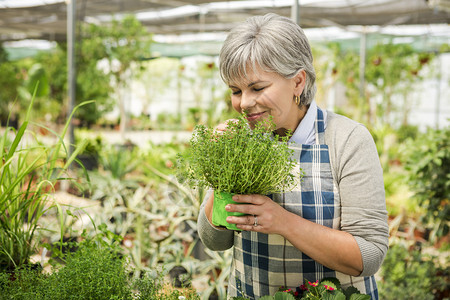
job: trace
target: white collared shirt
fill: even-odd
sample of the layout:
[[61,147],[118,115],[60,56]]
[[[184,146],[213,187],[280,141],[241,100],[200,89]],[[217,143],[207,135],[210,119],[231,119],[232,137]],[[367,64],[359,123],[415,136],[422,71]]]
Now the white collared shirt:
[[[309,108],[306,114],[297,127],[289,141],[291,143],[303,144],[310,145],[315,144],[316,131],[315,128],[315,122],[317,115],[317,105],[314,99],[311,103]],[[324,119],[324,129],[326,129],[327,121],[327,114],[326,110],[322,110]]]

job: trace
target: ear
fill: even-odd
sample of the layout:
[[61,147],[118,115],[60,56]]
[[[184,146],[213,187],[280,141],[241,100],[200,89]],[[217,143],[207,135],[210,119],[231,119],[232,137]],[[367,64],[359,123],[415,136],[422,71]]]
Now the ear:
[[301,95],[303,91],[306,84],[306,73],[304,70],[300,70],[293,78],[294,84],[294,95],[299,96]]

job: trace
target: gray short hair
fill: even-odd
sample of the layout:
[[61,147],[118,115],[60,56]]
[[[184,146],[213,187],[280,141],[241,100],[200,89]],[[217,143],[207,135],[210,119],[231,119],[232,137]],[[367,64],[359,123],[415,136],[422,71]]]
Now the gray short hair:
[[237,79],[247,77],[246,67],[251,66],[254,72],[256,66],[261,67],[264,71],[275,72],[288,79],[292,78],[301,70],[306,71],[306,84],[303,92],[301,96],[301,105],[307,105],[311,103],[314,97],[316,90],[315,79],[316,77],[313,65],[313,59],[311,49],[307,38],[300,26],[290,19],[271,13],[261,16],[257,16],[251,17],[231,30],[226,39],[221,49],[219,58],[220,64],[220,73],[223,80],[228,84]]

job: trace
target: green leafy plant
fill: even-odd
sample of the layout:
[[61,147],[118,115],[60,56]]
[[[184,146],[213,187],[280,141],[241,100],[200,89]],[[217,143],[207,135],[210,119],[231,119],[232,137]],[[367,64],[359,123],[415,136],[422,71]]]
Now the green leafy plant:
[[450,289],[448,281],[449,276],[448,263],[448,258],[441,258],[447,261],[440,267],[439,256],[427,255],[416,249],[409,250],[401,244],[396,244],[390,247],[381,269],[381,279],[378,283],[380,299],[391,300],[424,299],[443,299],[436,296],[440,294],[445,295]]
[[[85,145],[80,143],[69,157],[68,152],[63,140],[72,116],[68,120],[61,136],[49,129],[58,139],[55,144],[49,146],[37,142],[27,147],[26,138],[35,137],[27,129],[30,122],[30,116],[33,105],[33,99],[27,111],[25,120],[18,130],[8,127],[0,139],[0,254],[0,269],[10,270],[29,263],[29,258],[35,249],[34,236],[39,227],[39,219],[50,209],[59,206],[49,201],[49,193],[54,190],[55,184],[59,181],[68,179],[66,172],[78,153]],[[11,133],[15,137],[10,144],[8,137]]]
[[[300,299],[308,300],[306,299],[315,300],[325,299],[334,300],[369,300],[371,299],[370,295],[361,294],[359,290],[355,287],[351,286],[345,289],[341,287],[339,280],[335,278],[325,278],[319,281],[311,282],[305,279],[305,284],[300,286],[300,290],[302,295]],[[287,292],[292,293],[292,290]]]
[[259,299],[266,300],[295,300],[295,297],[291,294],[289,292],[285,292],[281,291],[276,293],[272,296],[264,296]]
[[[370,295],[361,294],[358,289],[352,286],[345,289],[341,287],[340,281],[337,278],[332,277],[326,278],[312,282],[305,280],[305,284],[298,287],[295,290],[282,287],[273,296],[269,295],[264,296],[258,299],[265,300],[293,300],[297,299],[304,300],[369,300],[371,299]],[[234,297],[233,300],[247,299],[242,297]]]
[[236,122],[229,122],[226,132],[218,133],[213,129],[202,125],[197,125],[190,143],[190,148],[181,160],[181,177],[186,179],[195,186],[202,186],[219,191],[241,194],[261,194],[265,195],[285,190],[293,186],[295,178],[292,172],[296,163],[291,158],[293,151],[288,146],[289,135],[283,137],[270,135],[270,129],[274,125],[266,122],[259,122],[253,130],[249,126],[244,117],[239,117]]
[[450,130],[448,127],[441,130],[435,130],[429,129],[426,133],[421,135],[416,140],[410,140],[405,150],[406,162],[405,168],[409,173],[408,181],[411,188],[415,194],[415,198],[420,207],[424,209],[423,221],[434,228],[433,233],[437,238],[445,236],[449,233],[450,215],[450,207],[449,203],[450,195]]

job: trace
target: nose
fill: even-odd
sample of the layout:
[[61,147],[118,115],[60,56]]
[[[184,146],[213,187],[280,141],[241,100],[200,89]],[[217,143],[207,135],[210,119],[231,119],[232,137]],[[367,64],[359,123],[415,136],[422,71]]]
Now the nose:
[[253,95],[250,93],[242,93],[241,99],[240,106],[242,110],[247,110],[252,107],[256,104],[256,100],[255,95]]

